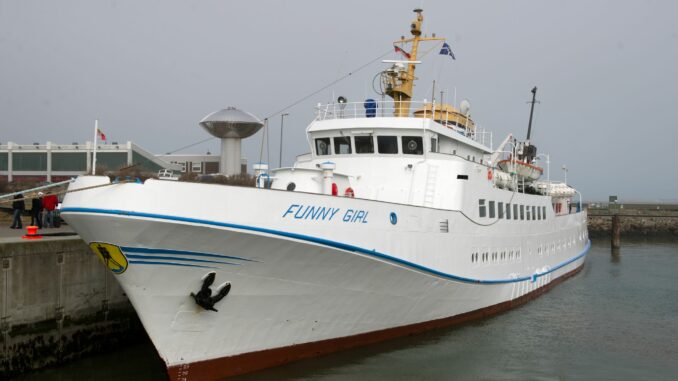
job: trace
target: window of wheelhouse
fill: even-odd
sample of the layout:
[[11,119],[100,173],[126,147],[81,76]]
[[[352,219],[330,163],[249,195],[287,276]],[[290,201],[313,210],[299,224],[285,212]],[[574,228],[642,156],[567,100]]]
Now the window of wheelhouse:
[[378,152],[381,154],[398,154],[398,144],[396,136],[377,136],[377,140]]
[[421,155],[423,154],[423,148],[422,137],[416,136],[402,136],[402,148],[404,154]]
[[331,151],[330,138],[315,138],[316,155],[321,156],[326,155],[330,155]]
[[354,138],[355,146],[355,150],[357,154],[363,154],[374,153],[374,141],[372,136],[355,136]]
[[351,141],[350,137],[335,137],[334,140],[334,149],[336,154],[351,154],[352,152]]

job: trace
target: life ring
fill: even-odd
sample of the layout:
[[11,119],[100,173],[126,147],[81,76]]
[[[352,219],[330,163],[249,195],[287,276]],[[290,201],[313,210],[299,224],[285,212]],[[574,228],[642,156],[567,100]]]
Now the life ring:
[[493,173],[491,169],[488,169],[487,175],[487,179],[490,181],[491,181],[493,177]]
[[331,193],[332,191],[332,196],[337,196],[338,194],[338,187],[336,183],[332,183],[332,188]]
[[352,188],[350,187],[346,188],[346,189],[344,193],[344,197],[347,197],[354,198],[354,192]]

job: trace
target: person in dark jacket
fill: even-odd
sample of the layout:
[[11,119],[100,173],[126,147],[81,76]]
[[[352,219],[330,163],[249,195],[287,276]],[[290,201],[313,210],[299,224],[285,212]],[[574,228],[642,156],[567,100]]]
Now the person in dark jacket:
[[21,213],[25,210],[25,205],[22,194],[17,194],[14,198],[13,205],[12,203],[13,209],[13,220],[12,224],[10,228],[15,229],[22,229]]
[[42,200],[43,193],[39,192],[36,197],[32,198],[31,209],[31,221],[30,226],[38,226],[39,229],[42,229],[42,211],[43,207]]

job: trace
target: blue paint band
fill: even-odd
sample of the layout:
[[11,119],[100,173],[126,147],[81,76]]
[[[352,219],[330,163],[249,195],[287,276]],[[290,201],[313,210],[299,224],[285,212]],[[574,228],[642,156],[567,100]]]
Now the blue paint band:
[[201,268],[216,269],[215,267],[205,266],[186,264],[167,262],[144,261],[138,261],[134,260],[129,262],[130,264],[149,265],[165,265],[169,266],[190,267]]
[[[532,275],[516,278],[489,280],[474,279],[446,273],[413,263],[372,250],[370,250],[347,244],[316,237],[264,228],[228,223],[206,220],[184,217],[130,211],[74,207],[61,208],[61,213],[87,213],[116,215],[149,218],[185,222],[224,227],[263,233],[296,239],[314,243],[339,249],[373,256],[393,262],[431,274],[445,278],[467,283],[486,284],[500,284],[520,282],[532,279]],[[585,256],[590,247],[591,242],[589,240],[581,253],[557,265],[545,272],[534,274],[537,278],[553,272]]]
[[200,263],[224,264],[228,265],[239,266],[239,264],[217,261],[203,260],[191,258],[174,257],[166,256],[144,255],[140,255],[126,254],[127,257],[131,259],[140,259],[144,260],[149,259],[157,261],[182,261]]
[[120,247],[124,252],[128,253],[151,254],[164,254],[183,255],[196,256],[216,258],[227,259],[231,259],[254,262],[259,262],[257,261],[240,257],[231,256],[215,254],[181,250],[167,249],[146,248],[136,247]]

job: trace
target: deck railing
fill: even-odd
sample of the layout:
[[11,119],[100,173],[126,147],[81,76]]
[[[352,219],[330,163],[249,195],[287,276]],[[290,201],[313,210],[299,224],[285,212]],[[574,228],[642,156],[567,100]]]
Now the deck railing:
[[[324,120],[343,119],[372,118],[393,117],[397,108],[394,101],[375,101],[370,104],[367,102],[356,102],[317,104],[315,108],[316,112],[316,120],[320,121]],[[463,126],[458,126],[443,120],[442,124],[458,133],[486,146],[492,148],[492,132],[484,129],[476,125],[474,129],[468,129]],[[423,101],[409,101],[409,117],[413,117],[416,110],[423,110],[423,118],[432,118],[432,113],[430,109],[426,110],[426,106],[430,107],[431,103],[425,100]]]

